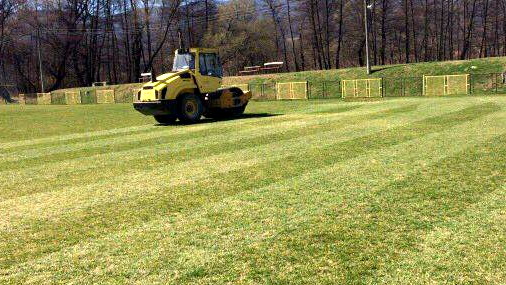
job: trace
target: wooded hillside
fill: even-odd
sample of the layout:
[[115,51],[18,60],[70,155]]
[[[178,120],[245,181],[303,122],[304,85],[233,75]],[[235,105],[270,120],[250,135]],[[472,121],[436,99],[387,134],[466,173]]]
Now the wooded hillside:
[[[208,0],[52,0],[36,2],[29,0],[0,0],[0,84],[15,84],[22,90],[28,92],[41,89],[40,68],[46,91],[67,87],[87,86],[96,81],[106,81],[112,84],[136,82],[141,73],[151,70],[160,73],[170,69],[173,50],[178,47],[178,31],[182,32],[186,45],[219,47],[226,74],[234,75],[245,66],[261,64],[268,61],[285,61],[285,71],[296,71],[361,66],[365,64],[364,0],[232,0],[228,1]],[[473,58],[506,55],[506,0],[368,0],[367,5],[372,64],[388,64]]]

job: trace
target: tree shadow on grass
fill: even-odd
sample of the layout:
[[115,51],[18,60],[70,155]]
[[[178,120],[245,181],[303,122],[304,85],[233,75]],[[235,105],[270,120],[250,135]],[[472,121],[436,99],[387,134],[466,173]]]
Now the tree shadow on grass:
[[[265,113],[247,113],[236,117],[222,118],[217,119],[213,118],[203,118],[198,124],[214,123],[215,122],[225,121],[240,120],[258,118],[265,118],[279,116],[284,114],[277,113],[279,114]],[[160,124],[158,123],[154,125],[156,126],[174,126],[189,125],[178,121],[175,122],[171,124]]]
[[389,67],[376,67],[371,69],[371,74],[375,74],[374,73],[382,71],[391,68]]

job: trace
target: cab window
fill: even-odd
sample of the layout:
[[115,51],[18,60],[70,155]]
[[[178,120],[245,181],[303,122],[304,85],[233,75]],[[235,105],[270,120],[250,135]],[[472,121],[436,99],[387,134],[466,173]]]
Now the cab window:
[[182,54],[176,54],[173,64],[173,68],[172,71],[180,71],[190,69],[195,69],[195,54],[191,53],[186,53]]
[[219,56],[218,58],[216,54],[205,53],[201,53],[199,56],[199,70],[201,74],[207,76],[211,76],[222,77],[223,74],[221,65],[219,61]]

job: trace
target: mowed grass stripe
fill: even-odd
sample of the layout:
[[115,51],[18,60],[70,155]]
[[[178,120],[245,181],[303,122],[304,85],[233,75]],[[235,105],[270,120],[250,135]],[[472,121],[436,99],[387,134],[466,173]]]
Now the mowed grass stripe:
[[[33,159],[28,164],[35,162],[41,157],[46,157],[55,154],[70,152],[77,150],[85,150],[107,146],[113,149],[115,145],[120,145],[129,143],[150,143],[149,139],[153,139],[172,138],[176,140],[207,135],[223,134],[240,130],[257,127],[259,118],[248,119],[246,116],[244,119],[239,119],[234,122],[230,121],[216,122],[212,124],[203,124],[191,126],[162,126],[155,128],[149,128],[147,132],[121,133],[120,135],[104,138],[97,138],[80,142],[52,145],[47,146],[45,145],[29,149],[19,149],[0,154],[0,163],[11,162],[13,166],[21,160],[26,159]],[[292,121],[295,123],[307,123],[308,115],[291,115],[280,117],[262,118],[262,124],[266,127],[270,124],[278,124]],[[343,108],[345,112],[351,108]],[[349,116],[357,113],[350,112]],[[348,117],[348,114],[343,115]],[[317,118],[320,116],[313,116]]]
[[[262,247],[258,248],[259,251],[267,251],[275,245],[280,249],[269,251],[270,262],[263,263],[266,270],[280,264],[275,261],[283,252],[283,244],[292,249],[283,260],[300,257],[296,263],[299,268],[296,272],[307,277],[307,282],[319,282],[332,280],[331,272],[337,271],[344,273],[340,282],[375,284],[384,282],[382,274],[377,270],[390,263],[389,269],[398,268],[397,259],[402,258],[408,251],[417,251],[416,243],[428,230],[441,224],[467,208],[461,204],[469,203],[471,199],[479,200],[483,194],[483,189],[503,183],[504,179],[491,181],[485,185],[480,185],[482,172],[472,170],[473,162],[464,160],[470,156],[487,164],[488,170],[497,169],[504,161],[497,161],[494,155],[476,156],[474,151],[464,152],[434,165],[424,167],[421,174],[415,173],[397,182],[401,184],[408,180],[417,181],[406,187],[396,188],[389,184],[376,191],[371,191],[369,182],[363,186],[368,190],[357,203],[349,203],[353,197],[344,200],[345,210],[338,207],[329,207],[327,212],[315,212],[313,221],[305,219],[296,227]],[[460,171],[456,180],[449,183],[447,174],[440,173],[447,167],[453,171]],[[328,268],[325,279],[312,278],[321,268]],[[447,193],[437,193],[441,188],[452,194],[443,201],[435,198],[439,195],[443,196]],[[330,265],[327,261],[333,257],[339,258]],[[494,140],[482,142],[486,144],[495,144]],[[457,161],[465,161],[463,165],[453,164]],[[504,136],[498,145],[504,146]],[[476,148],[483,149],[483,145],[477,144]],[[418,283],[416,279],[406,283]],[[307,224],[316,225],[308,229]],[[474,187],[467,186],[471,182]],[[277,282],[289,281],[281,279]],[[327,183],[326,187],[333,187]],[[317,244],[310,243],[317,240]],[[282,270],[278,273],[282,277]],[[484,283],[484,279],[477,282]],[[477,131],[483,130],[476,127]]]
[[[113,141],[117,138],[124,137],[130,137],[136,135],[142,136],[145,133],[151,133],[152,136],[159,132],[164,135],[169,132],[173,135],[184,135],[190,133],[195,133],[199,136],[199,132],[220,131],[227,131],[236,126],[253,123],[260,119],[253,114],[247,114],[243,117],[235,120],[238,122],[234,125],[229,124],[229,121],[220,121],[204,120],[202,124],[190,126],[186,126],[179,124],[168,126],[153,124],[149,125],[145,128],[135,129],[131,131],[114,132],[115,129],[111,129],[111,133],[104,132],[104,134],[93,136],[85,136],[77,138],[58,140],[51,140],[50,142],[37,144],[15,148],[0,149],[0,157],[7,157],[15,155],[23,155],[23,153],[31,153],[40,150],[51,150],[61,148],[62,146],[75,145],[86,143],[93,141],[102,142],[109,140]],[[266,121],[283,121],[292,120],[297,117],[303,117],[303,115],[291,114],[287,115],[275,114],[267,114],[260,116]],[[216,124],[222,124],[220,128],[216,128]],[[215,123],[214,125],[206,123]]]
[[[344,124],[335,125],[336,120],[342,120],[340,116],[326,116],[304,123],[297,124],[292,122],[274,127],[262,125],[254,129],[243,130],[223,136],[211,136],[167,143],[153,143],[146,147],[130,150],[110,152],[104,155],[96,155],[82,159],[74,159],[56,163],[45,163],[41,166],[30,167],[21,171],[17,169],[0,172],[0,183],[5,182],[6,186],[0,194],[1,198],[7,199],[13,197],[29,194],[40,190],[40,185],[36,182],[41,182],[46,185],[45,189],[57,189],[55,184],[48,185],[51,181],[70,184],[82,184],[81,176],[86,178],[95,175],[94,179],[99,179],[101,175],[114,176],[125,175],[124,164],[128,163],[129,172],[133,172],[137,168],[142,168],[143,172],[160,166],[156,162],[166,164],[168,160],[177,162],[185,161],[194,157],[203,157],[264,144],[273,141],[277,141],[278,137],[287,139],[331,129],[339,129],[349,126]],[[390,116],[411,110],[415,110],[417,105],[409,105],[404,107],[384,110],[371,115],[377,120],[385,116]],[[352,118],[363,126],[363,121],[371,117],[364,114]],[[101,173],[99,168],[103,168],[105,172]],[[189,151],[193,152],[191,156],[187,155]],[[302,132],[299,128],[306,128]]]
[[[119,150],[123,148],[133,148],[159,144],[166,140],[177,142],[185,139],[189,140],[193,140],[201,138],[205,136],[218,136],[217,138],[209,137],[209,139],[221,140],[218,135],[226,136],[227,133],[234,132],[234,133],[241,132],[248,133],[249,130],[254,131],[259,128],[271,128],[275,129],[278,125],[290,124],[297,125],[310,124],[319,120],[323,116],[312,116],[311,118],[306,115],[305,117],[294,117],[280,118],[280,120],[265,120],[261,125],[253,123],[220,128],[218,125],[210,128],[189,128],[188,132],[175,132],[170,126],[151,132],[97,140],[84,143],[80,143],[54,146],[38,149],[34,149],[6,154],[0,159],[0,165],[7,169],[17,169],[38,164],[72,158],[87,156],[100,153],[106,153]],[[354,116],[359,113],[349,112],[351,113],[343,113],[343,117]],[[340,116],[338,113],[331,116]],[[367,114],[371,110],[363,112]]]
[[[246,190],[268,185],[281,179],[285,179],[305,171],[308,167],[317,165],[321,167],[327,164],[357,156],[377,149],[406,141],[432,133],[441,129],[464,123],[497,110],[496,106],[492,104],[483,104],[452,113],[415,122],[410,125],[387,130],[379,133],[311,150],[305,153],[297,153],[278,161],[237,169],[225,175],[211,176],[207,179],[173,187],[167,192],[162,184],[158,191],[147,193],[133,199],[128,199],[106,203],[100,202],[87,208],[53,217],[48,222],[41,219],[23,219],[26,224],[16,226],[16,239],[12,238],[12,232],[2,232],[3,238],[17,241],[9,244],[1,250],[9,253],[2,263],[7,265],[41,253],[55,250],[65,245],[72,245],[76,240],[96,237],[132,224],[140,223],[162,214],[170,213],[174,214],[196,208],[212,201],[216,201]],[[32,243],[41,244],[39,237],[60,240],[60,245],[46,244],[39,248],[40,252],[34,254],[33,249],[27,252],[21,249],[23,245]],[[38,235],[33,233],[32,224],[37,224]],[[72,227],[72,236],[68,235],[69,231],[68,227]],[[41,203],[34,200],[33,208]],[[351,147],[359,147],[354,151],[350,151]],[[435,124],[437,120],[441,125]]]
[[[150,124],[123,128],[115,128],[107,130],[94,131],[41,138],[35,138],[33,139],[0,143],[0,153],[14,151],[11,149],[21,148],[23,149],[40,147],[46,144],[63,143],[70,141],[82,141],[102,137],[117,136],[132,133],[157,130],[164,127],[154,124]],[[250,113],[245,116],[245,121],[240,120],[226,121],[219,122],[221,127],[226,126],[236,126],[249,123],[253,123],[266,120],[261,117],[272,115],[271,119],[281,119],[276,117],[283,114],[278,108],[275,112],[269,113],[262,112],[262,113],[254,112],[258,109],[265,109],[266,104],[254,102],[253,108],[249,107],[246,112],[253,110],[254,113]],[[287,116],[297,116],[297,113],[305,114],[314,112],[317,113],[321,107],[321,104],[303,105],[299,104],[288,109],[290,114]],[[358,108],[364,105],[363,103],[347,104],[345,107],[341,102],[334,100],[328,100],[323,104],[326,106],[331,106],[336,109],[336,112],[343,112]],[[208,126],[199,125],[191,126],[183,126],[171,126],[172,130],[177,129],[182,129],[184,133],[190,129],[208,129],[212,127]],[[137,113],[128,105],[125,111],[131,115],[142,116]],[[13,112],[11,117],[14,121],[19,113]],[[25,114],[29,110],[16,110]],[[33,109],[31,113],[38,113],[37,109]],[[43,108],[47,106],[38,106],[38,108]],[[254,106],[260,104],[260,108]],[[88,115],[93,116],[93,112]]]
[[[264,163],[281,159],[307,150],[309,145],[318,140],[319,144],[312,148],[322,148],[340,141],[351,139],[384,130],[384,121],[379,119],[379,114],[374,114],[378,121],[368,121],[367,126],[363,124],[342,125],[324,124],[320,126],[303,130],[294,130],[288,129],[273,135],[260,137],[255,140],[245,140],[239,143],[232,142],[227,149],[221,142],[212,148],[208,147],[201,149],[202,155],[195,153],[180,152],[181,157],[167,157],[153,154],[151,159],[140,159],[128,162],[129,172],[125,174],[123,165],[117,164],[117,168],[104,167],[103,172],[104,176],[96,175],[97,169],[90,169],[88,177],[97,183],[89,184],[90,180],[85,180],[83,185],[79,185],[80,178],[70,184],[73,186],[58,193],[36,192],[32,195],[6,200],[0,203],[0,214],[4,214],[5,220],[4,226],[8,224],[9,216],[18,216],[26,211],[34,213],[30,217],[44,217],[56,212],[61,207],[76,208],[80,209],[88,206],[87,201],[95,203],[100,200],[111,201],[110,186],[121,185],[122,189],[116,193],[117,199],[122,199],[132,195],[144,195],[150,188],[139,188],[138,184],[149,184],[151,180],[163,181],[165,186],[169,187],[206,178],[212,175],[222,174],[237,168],[251,166],[256,163]],[[412,116],[404,114],[404,120],[394,121],[390,127],[409,123]],[[12,190],[12,194],[23,193],[23,185],[17,184]],[[387,117],[397,113],[399,109],[395,108],[389,112],[382,113],[380,117]],[[48,191],[59,191],[54,185],[44,185]],[[267,151],[271,152],[268,159],[260,156]],[[192,165],[207,165],[207,168],[200,167],[192,170]],[[40,182],[32,184],[40,186]],[[56,181],[62,180],[57,177]],[[241,160],[236,159],[241,156]]]
[[[320,215],[328,210],[344,208],[344,214],[355,209],[354,204],[361,210],[369,197],[369,191],[380,189],[390,183],[392,175],[402,179],[411,173],[451,153],[461,151],[471,146],[478,145],[499,134],[498,129],[504,126],[504,117],[489,116],[484,120],[471,121],[463,120],[462,124],[452,129],[446,124],[438,129],[444,133],[432,133],[398,144],[388,145],[383,148],[373,148],[370,152],[337,163],[332,157],[313,163],[320,166],[301,176],[288,176],[260,189],[256,187],[247,192],[241,192],[221,202],[209,204],[194,214],[165,217],[133,229],[125,228],[122,232],[82,244],[5,271],[5,275],[13,275],[16,281],[22,281],[26,272],[37,272],[47,278],[47,273],[70,282],[70,277],[94,270],[87,277],[89,282],[119,281],[131,278],[139,282],[170,281],[180,283],[191,283],[195,282],[212,283],[222,280],[232,281],[242,279],[263,283],[267,281],[284,283],[291,273],[303,278],[324,280],[336,275],[335,267],[341,266],[345,274],[350,272],[349,261],[354,259],[353,255],[347,257],[346,247],[341,256],[332,250],[325,258],[326,263],[320,265],[315,262],[324,262],[318,254],[326,251],[312,250],[310,241],[294,238],[298,233],[314,239],[314,246],[326,246],[325,240],[311,235],[327,228],[328,224],[318,227],[319,223],[338,223],[338,217],[327,219]],[[350,226],[368,221],[367,217],[358,216],[348,213]],[[342,243],[339,247],[353,246],[352,239],[347,240],[342,236],[336,236]],[[469,135],[463,131],[467,129],[482,130],[483,134]],[[308,250],[304,255],[294,255],[296,250]],[[115,268],[105,268],[105,263],[113,261]],[[427,152],[414,151],[424,144]],[[278,241],[294,236],[286,243]],[[410,128],[415,133],[420,129]],[[298,247],[293,242],[303,243]],[[359,259],[355,263],[368,261]],[[323,265],[327,265],[328,271],[324,270]],[[333,264],[327,261],[335,259]],[[342,194],[345,198],[337,199]],[[67,264],[74,259],[74,264]],[[360,146],[363,141],[357,141]]]
[[[496,177],[484,187],[480,187],[481,174],[471,170],[472,161],[466,161],[460,165],[456,161],[478,158],[487,166],[487,174],[504,164],[506,136],[502,127],[491,120],[487,120],[494,128],[484,128],[482,124],[465,125],[476,131],[477,135],[452,136],[452,132],[445,131],[444,136],[428,136],[407,148],[415,155],[391,156],[383,149],[378,156],[368,157],[346,168],[341,164],[335,168],[320,172],[318,176],[311,175],[302,181],[296,178],[247,196],[245,192],[239,196],[229,199],[202,215],[197,215],[186,218],[175,227],[173,221],[165,220],[169,225],[161,223],[144,227],[149,236],[129,236],[130,242],[135,243],[140,237],[145,246],[148,240],[155,241],[158,245],[138,251],[134,248],[129,248],[135,256],[141,256],[141,261],[123,267],[121,261],[119,267],[130,273],[143,267],[149,273],[152,268],[150,264],[158,265],[165,264],[162,271],[147,277],[139,276],[139,283],[152,283],[173,275],[173,282],[180,284],[193,283],[213,284],[219,280],[237,281],[246,280],[253,282],[283,284],[290,283],[295,277],[303,283],[328,284],[358,283],[373,284],[382,283],[389,284],[377,270],[390,261],[395,264],[383,272],[396,272],[395,260],[406,251],[418,252],[413,245],[426,231],[443,224],[457,213],[466,211],[469,200],[480,201],[484,189],[493,189],[504,182],[506,177]],[[453,195],[449,195],[447,203],[433,199],[433,194],[429,192],[418,200],[401,198],[410,195],[411,191],[429,187],[449,189]],[[446,174],[439,173],[442,165],[439,160],[456,170],[462,170],[454,188],[445,188],[444,181]],[[391,190],[391,175],[397,176],[397,184],[407,180],[417,181],[420,176],[418,170],[431,179],[422,179],[414,185],[402,189],[400,199],[397,189]],[[421,155],[415,151],[419,145],[430,145],[437,141],[437,147],[429,146],[430,151]],[[472,280],[478,283],[487,283],[488,279],[482,277]],[[165,236],[161,231],[170,230],[179,234]],[[506,116],[492,117],[506,124]],[[416,215],[416,219],[404,218],[407,212]],[[472,181],[475,189],[466,189],[465,185]],[[503,159],[498,161],[494,156],[498,151]],[[417,283],[418,279],[414,278],[403,283]],[[463,275],[475,275],[467,271],[459,271]],[[466,132],[466,128],[459,128],[455,131]],[[377,203],[378,197],[385,203]],[[473,267],[481,267],[477,261]],[[414,205],[415,209],[404,210]],[[487,149],[486,144],[495,146]],[[420,200],[428,202],[419,205]],[[498,139],[493,138],[498,135],[503,135]],[[469,149],[477,146],[477,151]],[[502,244],[497,241],[496,248]],[[121,273],[115,277],[121,279]],[[478,187],[480,191],[472,192]],[[418,207],[424,210],[417,212]]]
[[[10,193],[20,198],[0,201],[0,209],[4,208],[5,212],[22,214],[22,208],[38,212],[33,215],[39,217],[53,212],[44,200],[48,199],[52,202],[60,195],[61,202],[51,203],[58,207],[66,205],[77,198],[79,205],[83,207],[83,200],[100,200],[99,189],[104,189],[106,197],[110,199],[109,187],[116,185],[136,185],[140,183],[148,183],[152,180],[164,180],[167,186],[171,186],[171,179],[177,184],[183,183],[190,179],[195,180],[249,164],[249,160],[258,161],[258,155],[269,150],[270,154],[268,160],[277,160],[307,150],[309,145],[318,142],[313,148],[322,148],[340,141],[362,136],[369,135],[385,129],[385,119],[395,115],[395,119],[390,119],[388,127],[393,128],[427,117],[425,108],[416,109],[416,104],[371,114],[369,117],[375,120],[357,118],[356,123],[350,121],[346,124],[337,124],[333,119],[327,120],[322,119],[319,125],[301,130],[288,127],[255,139],[225,142],[220,142],[213,145],[208,145],[193,150],[189,153],[185,150],[173,153],[168,157],[160,154],[168,151],[166,147],[161,148],[163,152],[155,153],[151,152],[145,157],[137,158],[132,155],[128,155],[136,160],[122,161],[128,165],[129,172],[125,175],[124,166],[107,156],[103,170],[94,168],[102,163],[97,159],[90,160],[88,176],[78,169],[78,165],[74,165],[60,168],[72,171],[76,167],[81,177],[89,178],[99,183],[87,185],[91,182],[87,180],[80,186],[80,177],[72,180],[72,187],[60,193],[42,193],[23,197],[23,189],[31,184],[39,186],[41,183],[27,183],[27,177],[20,177],[19,182],[15,183]],[[215,165],[228,165],[214,170],[201,168],[195,170],[191,169],[191,165],[202,165],[207,164],[211,167]],[[45,185],[44,189],[58,189],[55,184]],[[60,175],[52,180],[56,182],[63,180]],[[22,207],[35,202],[38,206]],[[9,205],[18,207],[18,211],[13,211]],[[4,196],[9,194],[9,190],[4,190]],[[15,181],[12,176],[7,176],[11,181]],[[109,162],[113,162],[113,168],[109,167]],[[104,176],[95,174],[100,171]],[[43,181],[47,182],[47,178],[43,177]],[[143,194],[147,189],[141,189]],[[124,193],[133,193],[131,190]],[[5,213],[5,218],[10,214]],[[83,165],[82,161],[77,163]],[[236,159],[241,156],[241,160]],[[214,160],[214,164],[209,163]]]
[[10,142],[0,143],[0,150],[8,150],[8,149],[24,147],[34,145],[48,143],[58,143],[63,142],[69,140],[87,138],[85,139],[91,138],[116,134],[116,135],[139,131],[144,130],[149,130],[155,128],[152,123],[148,125],[144,125],[122,128],[118,128],[106,130],[97,131],[71,134],[58,136],[52,136],[43,138],[39,138],[28,140],[14,141]]
[[476,203],[471,205],[459,216],[443,222],[432,230],[421,237],[421,241],[413,248],[417,249],[403,252],[400,260],[380,268],[378,274],[382,276],[381,283],[386,284],[404,284],[414,281],[418,283],[466,283],[501,284],[506,280],[506,272],[504,268],[506,261],[505,249],[506,239],[506,215],[505,211],[506,205],[506,184],[485,195]]
[[[149,149],[149,146],[157,146],[165,144],[163,140],[170,138],[176,143],[177,148],[181,148],[177,141],[187,137],[188,142],[178,141],[182,144],[184,143],[188,145],[195,143],[191,140],[199,140],[199,136],[212,135],[216,132],[212,130],[207,131],[204,129],[205,133],[194,134],[191,132],[177,136],[172,137],[173,133],[162,136],[152,135],[153,139],[132,139],[132,142],[128,143],[125,142],[126,139],[117,139],[114,143],[100,142],[103,146],[81,147],[72,147],[73,151],[63,152],[58,152],[52,156],[46,151],[40,151],[36,156],[29,159],[23,159],[20,161],[15,160],[10,162],[4,162],[0,164],[3,169],[9,169],[7,173],[0,171],[0,175],[5,176],[10,176],[29,167],[35,170],[34,167],[38,165],[45,166],[52,162],[93,156],[97,154],[117,152],[129,148],[139,148],[139,150]],[[375,116],[383,116],[379,110],[383,111],[387,109],[383,107],[379,108],[375,107],[360,113],[362,119],[366,119],[365,115],[379,113]],[[406,110],[414,108],[417,104],[408,104],[403,107],[396,107],[397,112],[402,112]],[[344,114],[342,119],[343,124],[348,123],[347,116],[351,116],[355,120],[356,112],[349,112]],[[307,123],[317,120],[323,116],[316,116],[310,120],[306,118]],[[248,133],[248,127],[255,128],[255,125],[241,128],[246,133]],[[216,133],[226,133],[234,130],[225,129]],[[219,137],[208,137],[209,140],[213,139],[219,141]],[[269,123],[265,122],[262,126],[269,127]],[[442,103],[438,108],[442,108],[447,104]],[[299,119],[297,122],[304,124],[304,120]],[[63,146],[63,148],[69,149],[71,146]],[[368,117],[373,120],[376,117]],[[38,156],[44,156],[43,160]],[[344,110],[348,109],[345,105]],[[401,103],[396,105],[402,106]],[[272,125],[273,129],[276,126]],[[288,120],[282,122],[291,121]]]

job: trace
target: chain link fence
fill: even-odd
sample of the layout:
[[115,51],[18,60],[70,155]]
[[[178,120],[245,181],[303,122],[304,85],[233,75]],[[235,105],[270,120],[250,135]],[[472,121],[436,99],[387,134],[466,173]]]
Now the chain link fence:
[[[424,96],[424,80],[422,75],[417,77],[382,77],[382,97],[415,97]],[[490,73],[488,74],[471,74],[468,79],[469,83],[468,95],[497,95],[501,94],[506,95],[506,80],[503,74],[499,73]],[[339,80],[333,81],[308,81],[308,99],[320,99],[343,98],[342,89],[343,81]],[[267,83],[252,83],[248,84],[250,90],[252,91],[253,99],[260,100],[276,100],[276,82],[269,82]],[[445,95],[442,90],[440,95]]]

